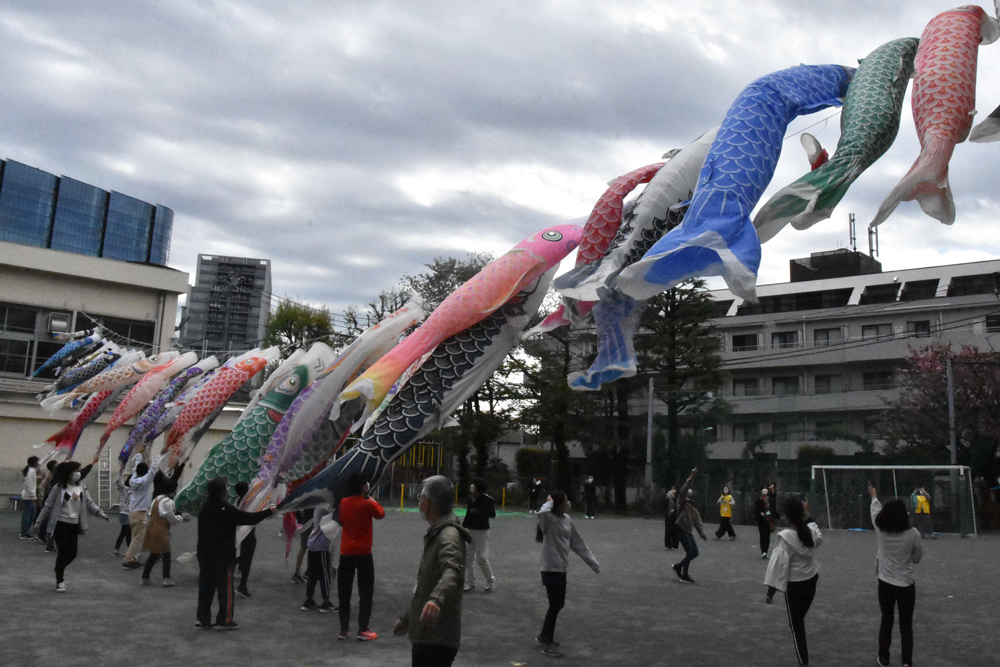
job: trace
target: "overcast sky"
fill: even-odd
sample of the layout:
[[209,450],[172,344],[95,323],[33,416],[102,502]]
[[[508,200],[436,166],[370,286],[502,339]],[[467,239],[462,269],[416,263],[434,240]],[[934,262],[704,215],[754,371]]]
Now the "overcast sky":
[[[719,122],[741,89],[760,75],[802,63],[851,65],[887,40],[919,35],[930,18],[954,5],[942,1],[732,2],[681,1],[391,2],[56,2],[7,0],[0,8],[0,156],[170,207],[175,211],[170,266],[193,273],[198,252],[272,259],[274,293],[340,310],[366,301],[438,256],[485,250],[500,254],[538,228],[587,214],[609,180],[683,145]],[[958,221],[950,228],[922,214],[916,203],[904,203],[881,228],[881,259],[886,270],[1000,258],[1000,144],[959,145],[950,165]],[[858,217],[859,248],[867,249],[866,227],[884,197],[919,153],[907,96],[902,129],[892,149],[855,184],[830,220],[802,233],[789,227],[764,247],[759,283],[786,282],[789,259],[848,245],[848,212]],[[1000,47],[999,43],[980,48],[978,103],[981,118],[1000,104]],[[765,199],[808,169],[797,137],[789,139]],[[811,130],[832,152],[839,134],[839,114],[828,109],[794,121],[789,134],[831,116]]]

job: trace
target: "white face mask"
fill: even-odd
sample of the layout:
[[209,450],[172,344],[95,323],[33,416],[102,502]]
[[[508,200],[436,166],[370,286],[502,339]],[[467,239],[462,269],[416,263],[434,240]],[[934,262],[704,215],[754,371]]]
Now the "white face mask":
[[71,473],[71,480],[74,482],[78,482],[81,478],[81,473],[78,471]]

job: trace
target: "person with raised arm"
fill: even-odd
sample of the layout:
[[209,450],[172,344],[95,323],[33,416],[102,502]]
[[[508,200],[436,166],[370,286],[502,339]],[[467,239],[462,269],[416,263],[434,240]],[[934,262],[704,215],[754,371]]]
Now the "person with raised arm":
[[693,503],[694,493],[692,483],[699,471],[697,467],[692,470],[677,495],[677,518],[674,529],[680,544],[685,552],[685,559],[671,566],[680,581],[686,583],[696,583],[689,575],[690,562],[699,556],[699,550],[693,534],[696,529],[702,540],[707,540],[700,514]]

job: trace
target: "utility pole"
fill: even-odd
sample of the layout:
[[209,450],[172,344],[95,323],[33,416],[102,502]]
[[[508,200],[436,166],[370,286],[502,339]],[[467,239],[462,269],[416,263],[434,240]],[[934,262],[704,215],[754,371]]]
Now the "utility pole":
[[650,491],[650,495],[652,495],[653,479],[653,402],[654,380],[651,375],[648,379],[647,429],[646,440],[646,455],[645,478],[645,484]]
[[[946,361],[947,394],[949,433],[950,462],[952,466],[957,465],[957,440],[954,392],[953,369],[952,360],[949,356]],[[950,472],[950,496],[949,500],[951,521],[953,526],[957,526],[962,537],[966,534],[960,520],[958,485],[958,472],[953,468]]]

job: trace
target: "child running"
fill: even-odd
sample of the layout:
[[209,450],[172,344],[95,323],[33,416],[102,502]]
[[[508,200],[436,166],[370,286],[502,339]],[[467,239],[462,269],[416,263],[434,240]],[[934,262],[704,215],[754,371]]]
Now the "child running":
[[898,499],[890,500],[883,507],[877,496],[877,491],[869,482],[868,491],[871,497],[871,516],[878,542],[877,553],[878,597],[881,614],[877,663],[883,666],[890,665],[890,652],[895,606],[899,607],[899,617],[902,665],[908,667],[912,666],[913,640],[912,620],[915,604],[915,586],[913,574],[913,565],[920,562],[923,554],[922,537],[917,529],[910,527],[907,509],[903,501]]
[[563,492],[556,491],[551,494],[538,512],[538,524],[535,540],[542,543],[541,562],[541,580],[546,589],[549,604],[540,634],[536,638],[544,653],[561,658],[560,643],[555,641],[554,635],[558,614],[564,606],[567,587],[567,571],[569,550],[575,551],[596,573],[600,573],[600,565],[580,535],[568,514],[571,504]]
[[765,601],[770,605],[776,591],[784,591],[787,611],[799,665],[809,665],[804,619],[815,596],[819,570],[819,566],[814,557],[815,550],[822,542],[822,535],[817,525],[808,515],[808,502],[803,502],[794,495],[786,499],[783,509],[791,528],[782,530],[778,535],[777,544],[771,553],[765,580],[768,589]]

